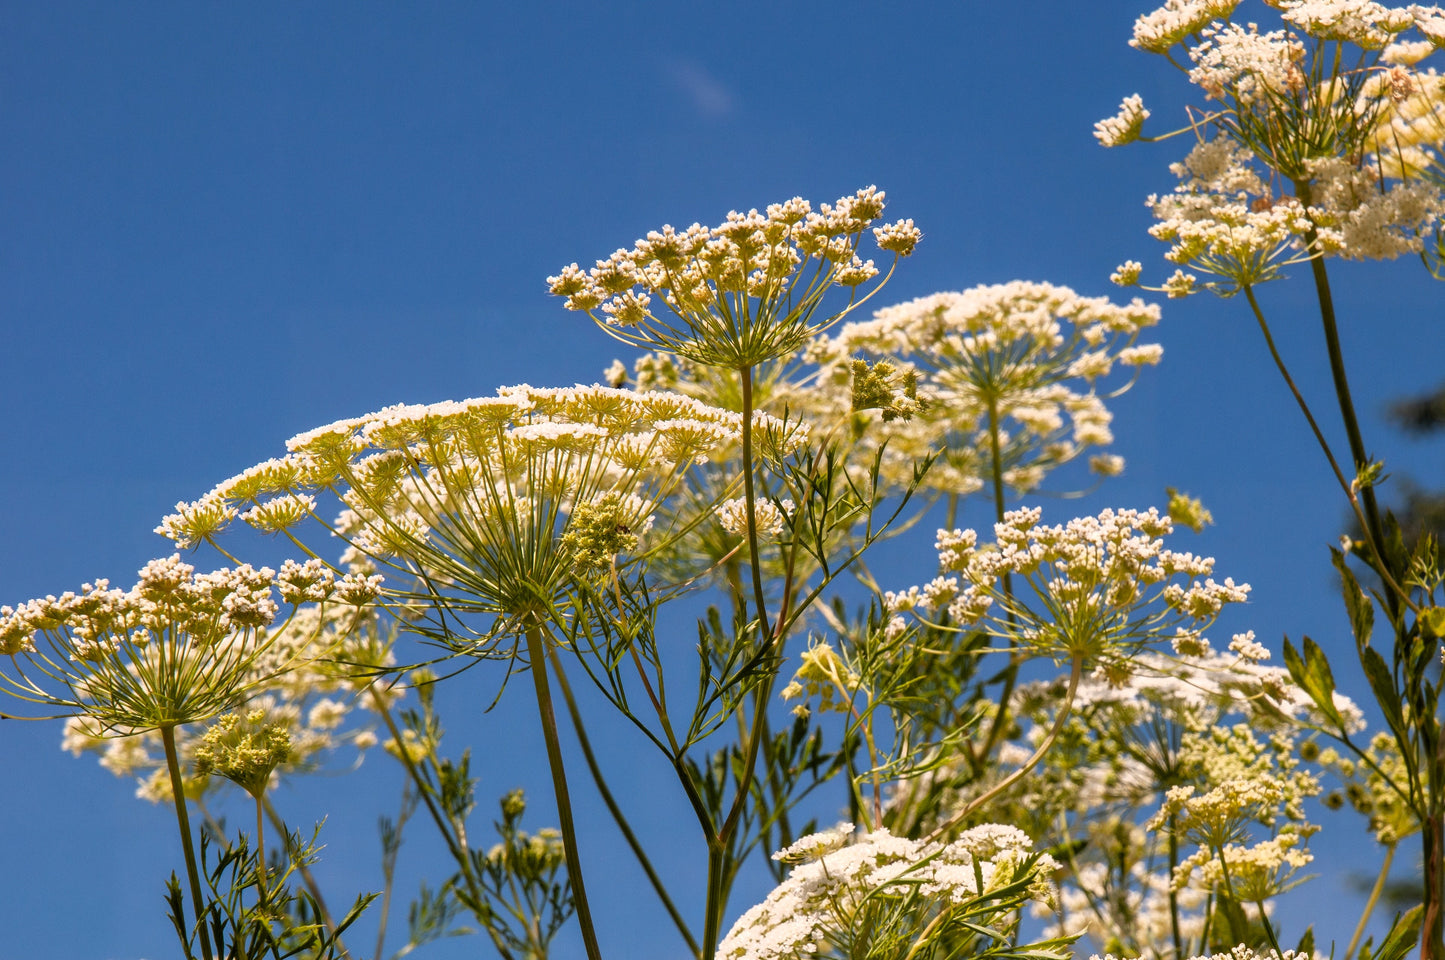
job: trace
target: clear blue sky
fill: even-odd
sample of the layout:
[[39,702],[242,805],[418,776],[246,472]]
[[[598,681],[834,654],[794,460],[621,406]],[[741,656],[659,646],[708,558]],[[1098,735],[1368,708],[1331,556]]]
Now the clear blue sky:
[[[8,3],[0,20],[0,424],[0,603],[61,591],[101,575],[126,584],[145,561],[170,550],[151,530],[171,505],[280,450],[300,430],[385,405],[482,395],[502,384],[592,382],[620,351],[602,333],[546,295],[544,277],[573,260],[588,263],[667,221],[679,225],[800,195],[822,202],[875,182],[889,194],[889,217],[913,217],[926,237],[879,302],[1019,278],[1063,283],[1091,295],[1117,293],[1106,277],[1125,258],[1145,261],[1147,278],[1167,275],[1142,200],[1171,187],[1179,143],[1104,151],[1090,127],[1138,91],[1161,125],[1180,121],[1186,89],[1165,63],[1125,45],[1141,5],[1127,2],[588,4]],[[1216,633],[1252,628],[1267,643],[1308,633],[1339,654],[1343,688],[1360,695],[1325,551],[1341,527],[1342,506],[1241,302],[1201,297],[1164,304],[1164,363],[1113,408],[1127,473],[1087,501],[1045,503],[1046,516],[1161,503],[1166,484],[1201,495],[1219,522],[1196,544],[1219,558],[1218,572],[1254,584],[1253,603]],[[175,954],[160,902],[164,877],[180,863],[169,813],[132,798],[132,785],[60,752],[58,724],[1,727],[0,960],[134,960]],[[1440,474],[1440,450],[1402,439],[1383,424],[1387,398],[1432,387],[1438,378],[1442,290],[1411,263],[1338,271],[1345,344],[1370,446],[1393,468]],[[336,892],[377,888],[375,816],[393,808],[401,781],[380,754],[354,776],[298,786],[278,799],[298,825],[329,813],[324,878]],[[529,714],[479,714],[491,687],[466,680],[445,695],[454,744],[472,742],[484,800],[527,783],[539,826],[550,814]],[[676,956],[680,945],[644,897],[605,824],[588,854],[608,953],[641,958]],[[1310,901],[1323,938],[1348,939],[1356,908],[1342,872],[1374,869],[1346,839],[1358,821],[1326,817]],[[1310,290],[1300,277],[1262,293],[1303,388],[1328,415],[1329,388]],[[663,868],[683,882],[701,875],[702,848],[663,779],[627,800],[665,846]],[[436,844],[419,829],[403,853],[403,897],[420,877],[444,878]],[[625,730],[602,727],[617,779],[658,775]],[[752,878],[738,891],[734,915],[765,890]],[[435,957],[474,955],[476,940],[434,948]],[[926,537],[903,585],[928,565]]]

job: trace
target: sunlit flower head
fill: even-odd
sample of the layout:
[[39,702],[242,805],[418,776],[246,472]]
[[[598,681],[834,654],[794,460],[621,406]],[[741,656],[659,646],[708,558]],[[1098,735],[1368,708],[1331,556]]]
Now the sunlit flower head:
[[[873,260],[859,256],[866,234],[884,210],[884,193],[870,186],[830,204],[813,205],[800,198],[745,213],[733,212],[716,228],[695,224],[682,231],[667,225],[585,271],[574,263],[547,280],[552,294],[566,298],[566,308],[586,312],[614,337],[643,348],[667,351],[706,365],[739,370],[792,353],[869,296],[859,291],[881,273]],[[910,255],[922,234],[909,219],[871,229],[872,241],[889,260],[888,275],[897,259]],[[844,288],[845,303],[835,310],[822,304],[832,287]]]
[[[925,297],[876,311],[871,321],[848,322],[832,337],[813,344],[807,355],[821,367],[815,391],[794,401],[808,409],[810,399],[820,418],[858,409],[859,371],[871,377],[868,407],[878,408],[887,426],[861,436],[859,446],[868,451],[886,442],[884,469],[900,484],[912,479],[912,464],[933,452],[941,454],[922,482],[944,493],[967,493],[999,480],[1018,491],[1036,488],[1049,471],[1113,440],[1106,401],[1131,387],[1142,366],[1158,363],[1163,351],[1158,345],[1136,343],[1142,330],[1159,322],[1159,309],[1137,299],[1126,305],[1079,295],[1065,287],[1019,281]],[[1105,472],[1118,473],[1122,463],[1101,463]],[[886,364],[886,376],[876,374]]]
[[[974,530],[939,531],[937,545],[943,575],[926,587],[886,595],[891,611],[946,612],[956,625],[979,625],[1036,652],[1051,655],[1110,659],[1133,652],[1142,644],[1172,639],[1178,627],[1195,634],[1211,624],[1225,604],[1245,601],[1250,587],[1211,578],[1214,560],[1165,549],[1162,538],[1172,532],[1172,521],[1155,511],[1111,510],[1056,526],[1041,526],[1037,508],[1011,511],[995,528],[996,543],[979,545]],[[1003,589],[1004,576],[1013,577],[1013,593]]]
[[[522,386],[502,388],[497,396],[425,405],[401,405],[308,431],[289,441],[291,469],[271,467],[268,481],[255,481],[255,468],[221,484],[197,503],[222,505],[248,518],[274,502],[304,503],[311,520],[317,520],[313,496],[325,491],[336,495],[344,509],[336,522],[319,530],[338,534],[350,545],[344,559],[365,571],[383,566],[424,582],[421,595],[456,612],[488,613],[512,618],[539,614],[580,570],[595,569],[636,548],[653,509],[691,466],[738,441],[740,416],[679,394],[594,386],[550,389]],[[336,597],[366,603],[380,589],[360,571],[335,582]],[[191,530],[185,505],[159,529],[183,542],[214,536],[215,526]],[[784,446],[800,441],[797,432],[760,413],[754,427]],[[319,529],[316,522],[284,530],[297,542]],[[289,588],[303,593],[324,587],[298,584]]]

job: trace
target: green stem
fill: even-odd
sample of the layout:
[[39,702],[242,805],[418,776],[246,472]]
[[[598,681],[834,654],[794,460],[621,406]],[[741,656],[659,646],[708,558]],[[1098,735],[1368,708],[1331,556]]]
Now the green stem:
[[556,799],[567,867],[583,941],[589,960],[600,960],[601,955],[586,894],[578,851],[575,826],[547,675],[546,656],[541,628],[532,622],[525,631],[530,666]]
[[264,845],[263,812],[261,796],[257,795],[255,799],[258,867],[259,897],[260,903],[264,904],[268,898],[268,880]]
[[759,719],[770,700],[775,673],[767,663],[776,653],[771,648],[782,643],[783,613],[778,614],[778,635],[774,636],[767,616],[756,527],[752,440],[753,401],[751,367],[740,369],[742,396],[742,466],[746,501],[749,553],[761,651],[767,656],[762,662],[768,674],[754,692],[754,719],[744,752],[742,767],[737,775],[736,795],[729,811],[709,847],[708,888],[702,957],[707,958],[716,953],[725,898],[724,868],[730,846],[748,796],[760,748],[764,724]]
[[1344,954],[1343,960],[1351,960],[1364,933],[1374,909],[1383,892],[1396,848],[1396,844],[1391,844],[1386,847],[1385,856],[1380,870],[1357,926]]
[[756,498],[753,474],[752,440],[753,424],[752,372],[750,367],[740,370],[742,395],[742,462],[746,507],[747,531],[754,597],[759,635],[762,643],[766,645],[770,639],[770,632],[763,586],[757,532],[755,503]]
[[724,885],[725,863],[727,856],[726,841],[720,838],[709,845],[708,855],[707,896],[704,937],[705,952],[701,955],[705,960],[716,955],[721,933],[723,906],[721,891]]
[[204,960],[213,960],[213,954],[205,921],[206,913],[194,851],[183,783],[175,740],[174,725],[161,726],[160,731],[167,762],[177,820],[181,836],[184,857]]
[[[383,850],[382,867],[384,886],[378,921],[378,926],[374,960],[383,960],[390,909],[394,886],[395,866],[401,843],[401,834],[414,806],[410,800],[409,789],[404,785],[402,800],[391,844]],[[323,917],[325,917],[325,908],[322,904]],[[327,928],[331,928],[329,919]]]
[[[306,863],[298,860],[295,865],[315,903],[320,913],[320,917],[332,939],[340,949],[342,958],[349,958],[349,953],[339,938],[332,918],[326,905],[320,888]],[[286,838],[288,834],[284,822],[267,796],[263,792],[262,803],[267,819],[279,836]]]
[[[1356,473],[1369,464],[1369,460],[1356,414],[1346,373],[1326,265],[1322,257],[1317,254],[1310,262],[1318,300],[1331,372],[1342,419],[1346,432]],[[1383,529],[1373,488],[1367,486],[1360,492],[1370,532],[1376,544],[1384,545]],[[1312,226],[1305,236],[1312,249],[1317,249],[1318,238]],[[1378,557],[1381,568],[1389,568],[1382,552]],[[1300,187],[1298,183],[1296,189],[1298,194]]]
[[675,905],[642,846],[608,786],[592,749],[569,683],[555,649],[548,649],[548,655],[587,765],[600,795],[656,893],[693,955],[700,957],[700,948],[681,914]]
[[[473,902],[484,902],[485,894],[475,873],[461,824],[452,825],[436,805],[432,787],[412,759],[403,736],[382,696],[372,688],[371,692],[375,711],[381,716],[393,740],[397,745],[396,756],[402,764],[450,852],[458,866],[460,874],[464,879]],[[504,960],[510,960],[512,955],[497,931],[482,916],[477,917]]]
[[[1006,723],[1011,697],[1016,684],[1020,663],[1018,654],[1010,654],[1010,664],[1005,673],[1003,687],[999,700],[999,709],[992,721],[981,751],[973,758],[975,772],[983,768],[1006,727]],[[996,523],[1003,524],[1005,512],[1001,456],[1000,428],[996,395],[989,398],[989,424],[992,480]],[[1016,625],[1011,574],[1004,572],[1003,587],[1006,603],[1008,621],[1011,626]]]
[[1171,922],[1171,930],[1176,960],[1184,960],[1185,956],[1181,930],[1178,897],[1172,881],[1178,861],[1177,813],[1170,813],[1169,846],[1170,870],[1169,899]]

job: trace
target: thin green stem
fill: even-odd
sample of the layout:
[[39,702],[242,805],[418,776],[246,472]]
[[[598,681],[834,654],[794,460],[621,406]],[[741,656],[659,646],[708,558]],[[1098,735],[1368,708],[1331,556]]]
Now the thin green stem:
[[[1169,885],[1169,899],[1172,935],[1175,960],[1184,960],[1185,955],[1182,936],[1178,897],[1172,881]],[[1178,856],[1179,850],[1177,830],[1177,813],[1170,813],[1169,848],[1170,868],[1169,877],[1172,878],[1178,865]]]
[[577,845],[577,837],[550,691],[546,658],[541,628],[536,623],[528,623],[526,633],[529,661],[556,799],[567,867],[583,941],[589,960],[600,960],[601,954],[585,889]]
[[784,615],[780,610],[776,637],[769,623],[763,588],[755,509],[756,494],[753,473],[752,424],[754,408],[751,367],[739,370],[742,393],[742,466],[746,502],[749,554],[760,647],[767,676],[755,690],[752,728],[745,747],[741,769],[737,776],[736,794],[730,809],[709,847],[708,891],[702,957],[710,957],[716,952],[724,903],[724,867],[732,840],[748,797],[760,749],[764,724],[759,721],[769,702],[775,674],[768,661],[775,656],[774,646],[782,643]]
[[255,798],[256,814],[256,823],[259,894],[260,902],[265,903],[269,896],[267,871],[265,854],[262,794],[258,794]]
[[771,638],[762,578],[756,519],[756,497],[753,473],[753,457],[752,444],[753,422],[752,372],[750,367],[740,370],[742,397],[742,464],[746,507],[747,533],[751,574],[759,636],[762,644],[766,645]]
[[1306,419],[1340,486],[1350,503],[1375,563],[1375,570],[1392,590],[1386,592],[1388,598],[1394,598],[1390,604],[1393,611],[1398,609],[1398,602],[1402,601],[1418,614],[1418,609],[1405,589],[1400,585],[1384,561],[1383,540],[1377,535],[1378,523],[1370,524],[1367,512],[1362,511],[1361,498],[1372,489],[1366,486],[1357,495],[1355,486],[1344,474],[1309,407],[1293,380],[1276,347],[1267,322],[1251,287],[1243,288],[1276,366]]
[[[401,805],[391,841],[383,850],[382,868],[384,885],[378,923],[374,960],[383,960],[385,943],[392,897],[394,890],[395,867],[401,841],[401,834],[414,806],[409,788],[404,785]],[[322,904],[323,918],[327,915]],[[331,929],[330,920],[327,929]]]
[[[320,913],[320,917],[332,939],[340,949],[342,958],[349,958],[349,953],[338,937],[334,922],[325,903],[321,890],[305,861],[298,860],[295,864],[305,886],[312,897]],[[284,822],[267,795],[262,793],[262,801],[265,814],[272,827],[284,840],[288,835]]]
[[[1322,256],[1316,255],[1310,261],[1321,317],[1331,372],[1342,419],[1357,473],[1368,464],[1369,460],[1356,414],[1347,377],[1326,265]],[[1371,534],[1377,544],[1384,544],[1383,529],[1377,504],[1372,487],[1365,487],[1362,492],[1364,510]],[[1318,239],[1312,226],[1305,236],[1312,249],[1318,250]],[[1388,567],[1382,554],[1378,558],[1382,567]],[[1297,193],[1302,185],[1296,184]],[[1306,185],[1305,189],[1307,202],[1308,190]]]
[[607,784],[593,751],[571,688],[555,649],[548,649],[548,657],[550,661],[587,765],[601,797],[661,902],[693,955],[701,957],[700,948],[681,914],[675,905]]
[[199,933],[204,960],[213,960],[212,949],[205,921],[206,913],[194,851],[183,781],[181,774],[173,725],[161,726],[160,731],[168,768],[177,820],[181,836],[184,857],[196,920],[196,927]]
[[1388,844],[1382,865],[1356,928],[1343,956],[1343,960],[1351,960],[1365,932],[1370,918],[1384,890],[1397,844]]
[[[994,716],[980,752],[975,756],[973,765],[976,771],[981,769],[986,763],[1004,730],[1012,694],[1016,684],[1020,665],[1018,653],[1010,653],[1010,664],[1005,673],[1003,687],[999,700],[999,709]],[[1000,427],[996,396],[990,395],[988,407],[992,481],[996,523],[1004,523],[1005,501],[1003,490]],[[1011,626],[1016,624],[1014,609],[1014,595],[1010,573],[1004,572],[1003,584],[1008,620]]]

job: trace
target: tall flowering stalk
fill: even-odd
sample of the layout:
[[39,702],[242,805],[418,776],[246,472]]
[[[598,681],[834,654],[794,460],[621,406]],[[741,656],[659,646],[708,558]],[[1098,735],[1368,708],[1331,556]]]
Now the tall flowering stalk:
[[[1445,79],[1425,64],[1445,42],[1445,12],[1434,6],[1391,7],[1369,0],[1277,0],[1278,29],[1233,23],[1239,3],[1219,0],[1172,0],[1136,22],[1132,46],[1166,57],[1203,91],[1207,106],[1191,114],[1190,130],[1198,142],[1187,158],[1172,168],[1182,182],[1171,194],[1149,199],[1158,222],[1150,232],[1170,245],[1167,260],[1215,276],[1207,285],[1224,296],[1243,292],[1277,368],[1298,403],[1364,533],[1356,555],[1385,585],[1379,596],[1394,636],[1390,663],[1370,645],[1373,607],[1337,553],[1360,664],[1408,762],[1404,789],[1421,828],[1425,889],[1421,951],[1426,960],[1445,958],[1445,739],[1438,714],[1438,691],[1426,676],[1425,640],[1433,631],[1438,562],[1433,544],[1409,555],[1393,519],[1382,514],[1373,489],[1381,474],[1364,439],[1351,395],[1327,259],[1385,259],[1416,253],[1439,278],[1445,206]],[[1288,265],[1307,262],[1314,282],[1324,343],[1350,459],[1337,457],[1276,346],[1256,288],[1281,276]],[[1307,642],[1304,657],[1286,647],[1292,672],[1325,709],[1334,685],[1322,653]],[[1109,146],[1141,138],[1147,111],[1138,97],[1130,97],[1116,117],[1099,123],[1095,134]],[[1180,270],[1165,286],[1172,296],[1192,293],[1197,278]],[[1131,262],[1115,276],[1121,283],[1138,283],[1139,265]],[[1364,753],[1342,727],[1335,734],[1360,756]]]

